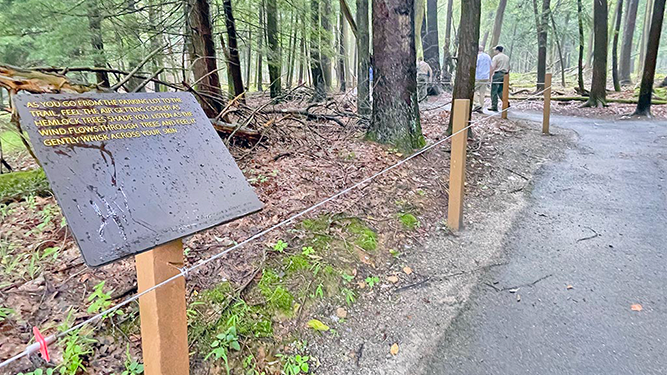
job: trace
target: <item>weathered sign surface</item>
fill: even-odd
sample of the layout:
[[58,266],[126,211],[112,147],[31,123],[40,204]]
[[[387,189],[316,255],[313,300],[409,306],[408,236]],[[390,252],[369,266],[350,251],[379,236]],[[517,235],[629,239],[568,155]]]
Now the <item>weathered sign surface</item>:
[[193,96],[188,93],[138,93],[131,94],[53,95],[18,95],[15,101],[24,129],[28,132],[37,156],[42,164],[55,195],[88,265],[99,266],[260,210],[262,205]]

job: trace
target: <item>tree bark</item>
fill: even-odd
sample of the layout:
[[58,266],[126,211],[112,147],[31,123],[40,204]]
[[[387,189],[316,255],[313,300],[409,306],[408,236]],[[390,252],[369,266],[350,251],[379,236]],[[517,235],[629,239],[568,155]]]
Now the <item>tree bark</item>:
[[267,0],[267,7],[266,11],[267,23],[267,32],[269,51],[267,58],[270,82],[270,94],[271,98],[277,98],[281,93],[282,55],[280,45],[278,39],[277,0]]
[[[93,62],[97,67],[106,67],[106,61],[104,53],[104,47],[101,24],[104,17],[101,15],[98,0],[89,0],[88,7],[88,15],[89,27],[91,31],[91,43],[94,51]],[[96,77],[97,83],[100,87],[110,87],[108,73],[100,71],[95,73]]]
[[331,6],[331,0],[324,0],[322,3],[322,11],[320,17],[322,31],[320,37],[320,48],[322,69],[326,90],[329,90],[332,86],[332,68],[331,57],[333,34],[331,18],[332,11]]
[[453,69],[452,57],[450,49],[451,43],[451,35],[453,12],[453,0],[448,0],[446,22],[445,39],[443,49],[443,55],[442,80],[447,82],[444,86],[449,89],[452,87],[450,82],[452,77],[451,73]]
[[647,47],[648,41],[648,37],[650,30],[651,19],[653,7],[653,0],[646,0],[646,7],[644,15],[644,22],[642,36],[639,48],[639,62],[636,68],[637,74],[640,74],[645,65],[645,58]]
[[586,105],[592,107],[601,107],[606,105],[606,91],[607,69],[608,47],[608,7],[607,0],[594,0],[594,30],[595,36],[593,68],[593,75],[589,100]]
[[225,15],[225,23],[228,37],[229,63],[230,70],[233,81],[234,95],[236,97],[241,95],[243,98],[245,90],[243,83],[239,53],[238,44],[238,40],[235,21],[232,7],[231,0],[224,0],[223,4]]
[[422,33],[421,33],[425,17],[425,10],[426,12],[425,3],[426,0],[414,0],[414,10],[415,34],[415,45],[417,57],[423,57],[423,50]]
[[664,14],[665,10],[665,0],[655,0],[654,4],[651,24],[648,39],[647,49],[645,59],[645,64],[640,89],[639,98],[635,115],[644,116],[650,116],[651,103],[653,92],[653,87],[661,34]]
[[579,44],[578,67],[578,90],[581,95],[587,92],[585,88],[583,74],[584,49],[585,49],[584,43],[585,43],[584,31],[583,16],[583,7],[582,0],[577,0],[578,10],[578,17],[579,39]]
[[636,26],[636,22],[639,0],[628,0],[628,8],[626,13],[620,59],[620,65],[619,78],[621,84],[632,84],[631,75],[632,69],[631,65],[632,59],[632,52],[633,40]]
[[310,41],[311,67],[311,71],[314,88],[314,95],[311,101],[318,102],[323,101],[326,97],[326,89],[322,66],[321,52],[320,47],[320,4],[319,0],[311,0],[311,36]]
[[438,0],[427,0],[427,32],[424,38],[424,59],[431,67],[436,79],[440,79],[440,54],[438,26]]
[[339,14],[338,26],[337,43],[338,47],[337,64],[337,74],[340,92],[346,92],[345,62],[345,16],[342,8]]
[[614,88],[616,92],[620,92],[621,88],[619,79],[618,66],[618,43],[623,11],[623,0],[616,0],[619,2],[617,4],[616,17],[613,35],[612,60],[612,76],[613,80]]
[[499,0],[498,7],[496,12],[494,25],[490,48],[493,49],[497,46],[500,40],[501,33],[504,16],[505,11],[507,4],[507,0]]
[[[559,56],[559,62],[561,73],[561,84],[564,88],[566,86],[565,71],[564,59],[563,50],[560,39],[558,37],[557,28],[553,12],[550,12],[550,16],[552,25],[553,33],[553,40],[555,41]],[[622,1],[624,0],[619,0]]]
[[263,43],[266,38],[265,31],[265,14],[264,1],[260,1],[259,8],[259,15],[260,35],[258,39],[257,65],[256,80],[257,89],[259,92],[263,92]]
[[[459,36],[458,61],[456,71],[456,78],[453,93],[453,99],[469,99],[472,107],[475,84],[475,75],[480,35],[481,0],[466,0],[461,3],[461,16]],[[454,114],[452,110],[449,125],[447,131],[448,136],[452,134],[452,130]]]
[[371,125],[367,134],[368,138],[377,142],[391,144],[401,151],[407,153],[424,146],[425,142],[421,129],[418,104],[416,74],[416,59],[414,9],[414,0],[375,0],[373,4],[373,39],[375,87],[373,93],[373,108]]
[[550,0],[542,0],[542,11],[540,12],[538,8],[537,0],[533,0],[534,12],[535,13],[538,41],[538,50],[537,73],[537,91],[541,91],[544,90],[544,84],[546,72],[547,56],[548,31],[550,8]]
[[339,0],[341,11],[344,15],[344,16],[348,23],[353,34],[354,34],[355,38],[357,37],[357,24],[354,19],[350,9],[346,1],[347,0]]
[[[186,14],[189,14],[188,28],[190,31],[190,58],[195,80],[199,82],[195,87],[200,91],[218,97],[222,97],[217,66],[216,53],[212,33],[210,18],[209,4],[207,0],[188,0],[188,10]],[[222,109],[222,103],[207,96],[199,99],[205,112],[209,118],[216,117]]]
[[368,0],[357,0],[357,27],[358,31],[357,38],[357,65],[358,69],[357,76],[357,89],[358,93],[357,102],[357,110],[360,115],[368,115],[371,113],[370,96],[370,76],[369,71],[370,67],[370,36],[369,13],[369,7]]

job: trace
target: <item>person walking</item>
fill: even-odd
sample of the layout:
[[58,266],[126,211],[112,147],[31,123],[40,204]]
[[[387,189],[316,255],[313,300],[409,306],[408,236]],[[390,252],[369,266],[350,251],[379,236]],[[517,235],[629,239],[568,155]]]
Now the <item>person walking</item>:
[[475,95],[475,99],[477,102],[477,106],[472,110],[477,112],[482,113],[484,108],[485,100],[491,73],[491,65],[492,61],[490,56],[484,52],[484,47],[479,45],[479,49],[476,68]]
[[497,112],[498,110],[498,99],[502,97],[504,76],[510,72],[510,61],[508,56],[504,52],[504,47],[499,45],[495,47],[494,52],[495,55],[492,60],[490,72],[492,77],[491,94],[491,100],[492,104],[490,110]]
[[432,69],[429,64],[424,61],[423,57],[419,57],[417,65],[417,73],[418,95],[418,101],[421,102],[427,98],[429,86],[433,77],[433,73]]

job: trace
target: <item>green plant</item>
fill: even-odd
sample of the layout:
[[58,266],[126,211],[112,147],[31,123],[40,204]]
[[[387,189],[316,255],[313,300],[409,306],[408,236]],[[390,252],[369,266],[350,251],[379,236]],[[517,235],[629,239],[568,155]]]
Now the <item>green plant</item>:
[[400,252],[398,250],[394,249],[390,249],[389,251],[391,255],[395,258],[398,258],[400,256]]
[[[59,340],[59,344],[63,347],[62,362],[58,367],[58,370],[61,375],[76,375],[81,371],[85,373],[86,369],[84,365],[84,359],[93,354],[92,345],[97,341],[90,337],[90,333],[82,328],[69,332],[66,336]],[[58,328],[59,332],[64,332],[69,329],[74,319],[73,310],[70,310],[64,322]]]
[[380,281],[379,277],[375,276],[370,276],[365,279],[365,282],[368,284],[369,288],[373,288],[374,286],[380,282]]
[[280,358],[283,364],[283,369],[282,374],[287,375],[298,375],[302,373],[307,374],[309,371],[309,366],[308,362],[310,358],[309,356],[293,355],[287,356],[279,354],[276,357]]
[[342,287],[341,292],[344,296],[347,304],[350,306],[356,301],[356,293],[352,290],[348,288],[343,288]]
[[420,223],[418,219],[413,215],[409,213],[399,213],[398,216],[399,220],[403,225],[406,229],[413,230],[419,227],[420,227]]
[[315,292],[313,296],[311,297],[318,298],[324,298],[323,291],[323,285],[321,282],[317,287]]
[[13,211],[8,205],[4,204],[0,204],[0,220],[4,220],[7,217],[13,213]]
[[50,225],[54,218],[59,214],[60,214],[60,210],[57,205],[53,204],[48,204],[43,207],[41,213],[40,212],[41,218],[41,223],[36,226],[39,231],[43,231],[48,225]]
[[4,321],[14,314],[14,310],[10,308],[4,307],[0,307],[0,322]]
[[273,245],[273,250],[281,253],[287,248],[288,244],[282,240],[278,240],[278,242],[277,243]]
[[55,370],[54,368],[49,368],[45,370],[41,369],[37,369],[32,372],[26,373],[21,372],[16,375],[53,375]]
[[356,276],[350,275],[349,275],[345,272],[343,272],[343,274],[341,276],[347,284],[348,283],[351,282],[354,278]]
[[[111,298],[110,293],[113,291],[106,292],[104,291],[105,281],[102,281],[94,287],[94,292],[88,297],[88,301],[92,304],[87,308],[88,313],[98,313],[103,311],[109,308],[111,304]],[[104,318],[112,317],[115,315],[123,315],[122,310],[118,309],[104,316]]]
[[129,343],[126,349],[125,370],[120,375],[136,375],[143,374],[144,370],[144,365],[138,362],[131,357],[129,349]]
[[216,360],[223,359],[225,366],[227,375],[230,375],[230,369],[228,361],[228,353],[229,349],[240,351],[241,347],[238,341],[236,326],[230,326],[225,333],[219,334],[216,336],[216,340],[211,343],[211,348],[214,348],[207,355],[204,360],[208,360],[208,358],[212,357]]
[[303,247],[302,250],[302,255],[306,256],[310,256],[310,255],[314,254],[315,250],[314,251],[313,247],[309,246],[310,247]]

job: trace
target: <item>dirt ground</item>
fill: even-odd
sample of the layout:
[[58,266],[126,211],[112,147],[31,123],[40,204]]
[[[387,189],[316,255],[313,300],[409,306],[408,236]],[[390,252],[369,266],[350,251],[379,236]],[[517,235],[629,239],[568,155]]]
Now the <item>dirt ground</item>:
[[[484,151],[469,152],[468,167],[483,166],[468,178],[465,208],[465,229],[453,235],[441,226],[439,230],[425,234],[418,241],[424,245],[407,246],[401,250],[404,255],[388,264],[387,275],[398,275],[400,282],[393,284],[385,280],[378,291],[368,291],[363,301],[350,310],[346,322],[341,324],[336,334],[311,335],[310,349],[321,365],[316,372],[320,374],[416,374],[423,358],[433,355],[433,343],[438,342],[453,318],[464,305],[480,276],[487,270],[502,263],[501,240],[512,223],[512,218],[526,205],[524,194],[531,189],[531,178],[544,162],[559,158],[561,151],[570,145],[575,136],[573,132],[552,128],[552,136],[541,135],[539,124],[522,121],[510,121],[506,123],[509,131],[484,147]],[[398,348],[398,354],[391,353],[394,343]],[[406,274],[406,266],[412,270],[411,274]],[[331,319],[335,319],[335,313],[331,310]]]

